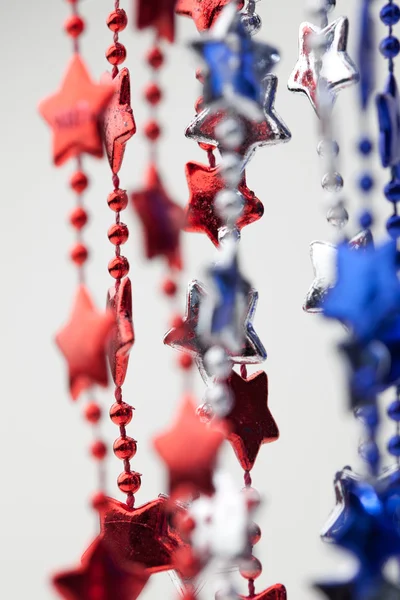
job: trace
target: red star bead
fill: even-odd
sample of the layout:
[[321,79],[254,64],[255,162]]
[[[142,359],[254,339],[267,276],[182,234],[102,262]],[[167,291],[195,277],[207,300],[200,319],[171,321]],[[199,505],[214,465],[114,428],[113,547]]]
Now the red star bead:
[[90,548],[83,556],[81,566],[74,570],[58,574],[53,579],[53,584],[60,596],[67,600],[136,600],[144,588],[149,576],[140,565],[134,565],[129,572],[120,569],[111,558],[105,544],[98,537]]
[[112,84],[97,84],[92,81],[84,63],[79,55],[75,54],[70,62],[60,90],[52,96],[41,102],[38,110],[53,130],[53,153],[54,163],[59,166],[72,157],[78,156],[82,153],[87,153],[97,157],[102,157],[103,153],[102,142],[99,125],[100,119],[115,90]]
[[[287,596],[286,589],[282,584],[275,584],[262,592],[253,596],[251,596],[251,600],[286,600]],[[238,596],[242,600],[249,600],[250,597],[242,595]]]
[[108,293],[107,300],[107,308],[111,310],[115,316],[116,324],[110,339],[108,349],[108,358],[113,379],[116,386],[121,386],[125,379],[129,361],[129,354],[135,339],[132,315],[132,298],[131,281],[127,277],[122,280],[118,286],[111,287]]
[[[220,14],[222,10],[231,0],[177,0],[176,13],[182,15],[192,18],[198,30],[202,31],[210,29],[213,24]],[[238,10],[243,9],[244,2],[238,2]]]
[[77,399],[81,392],[96,383],[104,386],[108,385],[108,377],[105,351],[108,339],[115,324],[114,315],[109,310],[102,314],[96,310],[85,286],[81,285],[78,289],[69,323],[56,335],[56,343],[68,362],[70,391],[73,399]]
[[175,550],[182,542],[176,531],[172,529],[168,521],[169,516],[166,510],[168,502],[167,497],[160,497],[138,508],[129,509],[126,505],[110,498],[100,507],[101,537],[117,564],[127,569],[139,562],[144,566],[148,574],[174,569],[175,565],[173,555]]
[[[221,220],[214,208],[214,200],[217,193],[225,187],[218,167],[212,168],[193,161],[186,164],[186,173],[190,194],[189,202],[186,209],[185,230],[191,232],[205,232],[213,243],[218,247],[218,230],[223,225]],[[240,230],[246,225],[250,224],[262,217],[264,208],[261,202],[247,186],[244,174],[238,188],[244,199],[243,211],[237,222],[237,226]]]
[[184,214],[182,208],[171,200],[165,190],[155,165],[151,164],[148,169],[145,188],[132,194],[132,204],[142,223],[145,239],[146,256],[149,260],[157,256],[164,256],[171,268],[182,269],[182,262],[180,248],[180,235],[183,223]]
[[175,28],[175,22],[174,15],[176,0],[136,0],[136,21],[138,29],[145,29],[149,27],[153,27],[160,38],[164,38],[170,42],[174,42]]
[[212,477],[218,451],[224,437],[224,432],[215,430],[202,423],[198,417],[191,399],[186,397],[181,405],[177,419],[173,427],[163,434],[154,439],[154,445],[156,450],[166,464],[169,471],[170,492],[173,499],[187,497],[199,492],[210,495],[214,492]]
[[228,382],[235,398],[234,407],[231,413],[225,417],[228,428],[228,433],[227,437],[230,442],[241,465],[244,470],[252,470],[260,448],[262,444],[276,441],[279,436],[279,430],[268,407],[268,379],[266,373],[261,371],[254,374],[245,380],[233,370]]
[[123,68],[113,80],[109,73],[105,73],[101,82],[114,85],[114,94],[104,113],[103,122],[103,129],[105,146],[110,166],[114,174],[118,173],[122,165],[125,150],[125,146],[128,141],[136,132],[136,126],[131,105],[130,75],[127,68]]

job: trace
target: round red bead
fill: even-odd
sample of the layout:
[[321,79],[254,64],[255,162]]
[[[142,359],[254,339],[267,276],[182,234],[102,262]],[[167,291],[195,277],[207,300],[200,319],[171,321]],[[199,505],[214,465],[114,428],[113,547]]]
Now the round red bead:
[[140,489],[141,483],[141,477],[139,473],[135,472],[124,472],[120,474],[117,480],[117,483],[120,490],[125,493],[130,493],[134,494]]
[[188,370],[192,367],[193,363],[193,359],[191,355],[187,353],[182,353],[179,357],[179,363],[180,367],[184,370]]
[[162,289],[163,293],[167,296],[174,296],[176,293],[178,288],[176,282],[169,278],[167,278],[163,281],[162,285]]
[[132,419],[133,415],[133,407],[124,402],[119,403],[115,402],[110,409],[110,416],[111,420],[114,424],[119,426],[122,425],[126,425],[130,423]]
[[129,263],[126,257],[120,256],[114,258],[109,262],[108,267],[109,272],[112,277],[116,279],[120,279],[126,276],[129,272]]
[[162,65],[164,61],[164,55],[160,48],[156,46],[155,46],[148,52],[147,57],[147,61],[150,66],[155,70],[159,69]]
[[145,92],[145,97],[148,103],[152,105],[157,105],[160,101],[162,97],[162,92],[160,88],[157,84],[151,84],[146,87]]
[[119,212],[123,210],[127,207],[128,203],[128,196],[126,191],[121,189],[117,189],[110,193],[107,199],[108,205],[114,212]]
[[173,328],[179,328],[181,325],[182,327],[183,321],[182,316],[178,314],[171,316],[170,325],[170,327]]
[[84,414],[87,421],[94,424],[98,423],[101,418],[101,410],[100,406],[96,403],[95,402],[91,402],[86,405],[86,406],[84,410]]
[[107,504],[107,498],[103,492],[96,492],[92,497],[91,501],[91,505],[95,510],[99,510],[104,506]]
[[255,545],[259,542],[261,538],[261,530],[259,526],[259,525],[254,522],[253,521],[250,525],[249,536],[250,542],[253,547]]
[[98,440],[94,442],[93,443],[91,447],[91,453],[93,457],[99,460],[103,460],[105,457],[107,453],[107,447],[103,441],[99,440]]
[[85,29],[85,24],[82,18],[77,15],[73,15],[65,21],[64,26],[65,31],[70,37],[75,38],[79,37]]
[[80,230],[85,226],[88,220],[88,216],[86,211],[82,208],[81,207],[77,207],[71,212],[69,220],[70,220],[70,223],[75,229]]
[[88,257],[88,250],[87,248],[84,244],[78,243],[71,249],[70,254],[71,260],[77,265],[79,266],[83,265],[86,261]]
[[86,174],[81,171],[77,171],[72,174],[72,175],[70,179],[70,185],[73,190],[77,193],[79,194],[81,193],[87,188],[88,184],[88,179],[86,175]]
[[129,237],[129,231],[127,225],[121,223],[117,224],[111,226],[108,231],[108,237],[110,242],[115,245],[120,245],[125,244]]
[[156,141],[160,136],[161,132],[161,128],[157,122],[152,120],[152,121],[147,122],[144,128],[144,132],[147,138],[152,141]]
[[114,454],[121,460],[129,459],[133,458],[136,453],[137,449],[137,445],[136,441],[132,438],[128,437],[122,438],[124,437],[120,437],[115,440],[113,447]]
[[259,492],[255,489],[251,487],[246,487],[241,490],[245,494],[246,500],[247,505],[249,510],[253,510],[257,508],[260,504],[261,502],[261,498]]
[[242,563],[239,568],[240,574],[246,579],[256,579],[261,574],[262,570],[262,566],[259,560],[256,557],[252,556],[249,558],[245,559]]
[[126,27],[128,23],[128,19],[125,10],[121,9],[117,9],[110,13],[107,19],[107,25],[111,31],[115,32],[119,32],[123,31]]
[[106,53],[106,57],[109,63],[113,65],[118,65],[122,64],[125,60],[127,55],[126,49],[124,45],[118,42],[113,44],[107,49]]
[[195,75],[196,79],[201,83],[204,83],[204,77],[202,69],[198,68]]

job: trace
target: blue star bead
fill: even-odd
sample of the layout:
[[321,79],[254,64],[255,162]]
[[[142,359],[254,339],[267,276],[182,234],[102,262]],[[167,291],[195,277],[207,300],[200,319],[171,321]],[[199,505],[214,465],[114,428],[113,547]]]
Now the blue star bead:
[[279,55],[276,49],[265,44],[254,42],[251,37],[246,31],[237,12],[236,4],[232,2],[226,6],[209,36],[198,42],[194,42],[192,46],[200,55],[206,64],[207,70],[205,74],[204,99],[206,104],[211,104],[224,99],[229,100],[229,104],[236,105],[239,112],[263,118],[261,107],[262,99],[262,88],[261,81],[265,76],[279,60]]
[[337,505],[328,525],[322,533],[323,539],[333,543],[351,552],[359,560],[359,568],[355,581],[360,598],[367,598],[367,591],[381,578],[382,570],[387,561],[391,558],[400,556],[400,471],[397,465],[382,474],[375,484],[360,478],[348,467],[336,475],[335,488]]
[[394,75],[390,72],[383,94],[377,94],[376,101],[379,126],[379,149],[381,160],[383,167],[396,166],[400,161],[400,106],[398,88]]
[[323,307],[323,312],[326,317],[336,319],[346,324],[352,331],[356,339],[364,343],[375,338],[380,332],[400,310],[400,285],[397,277],[396,252],[396,244],[391,241],[377,247],[368,246],[363,252],[353,252],[345,242],[338,247],[337,262],[337,283],[327,294]]
[[363,0],[361,7],[359,36],[358,43],[358,63],[360,79],[360,84],[359,88],[361,108],[366,111],[370,97],[375,87],[375,66],[376,46],[374,20],[371,15],[371,0]]

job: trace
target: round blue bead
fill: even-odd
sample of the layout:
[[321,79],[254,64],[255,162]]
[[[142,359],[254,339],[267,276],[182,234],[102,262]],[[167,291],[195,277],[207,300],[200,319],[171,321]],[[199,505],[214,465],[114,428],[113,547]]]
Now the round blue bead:
[[398,5],[390,3],[388,3],[381,9],[380,14],[380,18],[383,23],[387,26],[391,26],[397,24],[400,19],[400,9]]
[[371,152],[373,148],[373,146],[372,142],[369,138],[365,137],[360,140],[358,145],[358,149],[361,154],[365,156],[369,155]]
[[392,239],[397,240],[400,236],[400,215],[393,215],[387,220],[386,224],[386,228],[388,233]]
[[364,425],[372,430],[378,426],[379,422],[379,416],[377,406],[373,404],[373,405],[362,406],[356,409],[355,415]]
[[367,210],[365,210],[360,214],[359,219],[359,223],[361,228],[363,229],[367,229],[371,227],[373,223],[373,216],[371,212]]
[[[369,441],[361,444],[359,448],[359,454],[363,460],[373,467],[377,466],[379,462],[380,456],[379,449],[375,441]],[[398,439],[400,440],[400,435]]]
[[396,203],[400,201],[400,180],[395,180],[390,182],[385,186],[384,191],[385,196],[387,200],[393,203]]
[[373,189],[374,185],[374,180],[371,174],[367,173],[365,173],[365,174],[361,176],[358,183],[360,188],[364,193],[368,193]]
[[389,440],[388,445],[388,451],[391,455],[396,457],[400,457],[400,435],[395,435]]
[[387,410],[387,413],[390,419],[394,420],[392,421],[400,422],[400,400],[396,398],[396,400],[392,402],[389,406]]
[[388,59],[396,57],[400,51],[400,44],[399,40],[395,36],[389,35],[381,41],[379,48],[383,56]]

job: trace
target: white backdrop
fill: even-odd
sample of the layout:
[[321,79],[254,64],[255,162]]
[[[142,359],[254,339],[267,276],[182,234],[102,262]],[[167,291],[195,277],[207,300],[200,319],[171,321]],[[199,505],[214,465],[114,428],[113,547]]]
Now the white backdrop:
[[[50,135],[36,111],[38,100],[57,89],[70,54],[70,43],[60,28],[69,11],[67,2],[40,0],[33,2],[1,2],[0,19],[2,46],[2,92],[0,97],[2,194],[1,247],[3,292],[1,296],[1,369],[2,417],[0,421],[0,451],[1,461],[0,596],[11,600],[55,598],[48,584],[48,573],[74,565],[95,533],[97,524],[86,503],[95,486],[95,471],[86,451],[92,435],[81,417],[81,406],[72,404],[66,389],[65,364],[53,344],[54,333],[67,317],[77,276],[66,257],[74,236],[65,218],[75,202],[66,185],[73,165],[57,170],[50,163]],[[291,144],[259,151],[248,169],[248,183],[265,205],[264,219],[242,231],[242,267],[261,294],[255,325],[269,355],[265,366],[270,380],[270,407],[282,432],[279,442],[263,448],[253,472],[254,484],[267,499],[258,517],[264,536],[255,551],[265,566],[256,589],[283,582],[293,600],[312,600],[318,596],[308,587],[314,578],[337,573],[343,556],[320,543],[319,532],[334,503],[333,474],[346,464],[357,464],[358,427],[346,410],[342,372],[333,344],[343,331],[301,311],[302,302],[313,276],[307,246],[314,239],[329,240],[333,232],[326,223],[316,146],[316,119],[307,99],[287,92],[286,82],[297,56],[297,27],[304,18],[303,1],[274,2],[265,0],[257,5],[265,26],[258,38],[279,46],[283,58],[276,71],[280,79],[276,108],[293,133]],[[145,476],[136,500],[141,504],[166,489],[163,470],[152,449],[151,438],[170,421],[179,399],[181,386],[172,351],[161,344],[169,312],[156,290],[165,267],[143,262],[140,230],[130,210],[125,217],[132,233],[127,248],[134,291],[134,312],[137,339],[124,392],[126,400],[136,407],[136,416],[128,430],[138,441],[138,452],[132,465]],[[172,195],[183,204],[188,198],[183,166],[187,160],[204,160],[204,154],[182,135],[199,91],[194,75],[195,61],[184,45],[198,35],[191,20],[178,19],[178,45],[168,50],[168,64],[161,74],[166,96],[161,115],[166,131],[160,150],[163,177]],[[113,217],[105,201],[111,186],[107,163],[84,160],[92,181],[87,201],[92,218],[85,237],[93,251],[88,277],[90,288],[99,306],[103,306],[110,281],[106,266],[113,251],[105,235]],[[354,150],[358,124],[354,90],[342,93],[337,108],[341,162],[350,208],[355,213],[359,201],[353,182],[359,163]],[[98,78],[107,66],[103,53],[112,40],[104,22],[112,6],[111,0],[87,0],[80,6],[89,26],[81,48],[93,75]],[[133,105],[139,130],[147,117],[141,91],[149,76],[142,62],[152,37],[129,29],[120,38],[127,47],[133,92]],[[130,142],[121,176],[123,187],[140,186],[147,160],[145,143],[140,133]],[[201,275],[204,262],[213,256],[213,248],[206,236],[185,234],[186,270],[182,281]],[[167,574],[152,578],[142,598],[173,598],[175,593]],[[242,475],[228,446],[222,461],[242,485]],[[109,456],[109,492],[118,496],[115,483],[120,463]],[[346,11],[355,21],[356,3],[338,0],[337,17]],[[116,435],[116,429],[106,418],[103,431],[110,444]],[[389,206],[378,191],[377,209],[382,217],[389,214]],[[104,407],[111,404],[111,391],[98,394]],[[204,389],[199,377],[196,381],[199,397]],[[184,286],[179,297],[183,309],[185,299]],[[356,41],[352,27],[350,46]],[[203,598],[211,598],[211,591],[205,591]]]

